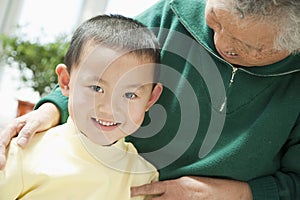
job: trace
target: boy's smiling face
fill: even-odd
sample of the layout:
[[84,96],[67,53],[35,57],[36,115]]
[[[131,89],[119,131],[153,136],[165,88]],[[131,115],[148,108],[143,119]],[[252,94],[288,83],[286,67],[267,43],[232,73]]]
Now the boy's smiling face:
[[153,90],[153,84],[154,64],[147,61],[143,61],[136,55],[131,53],[123,54],[109,48],[103,47],[99,47],[89,51],[83,57],[79,66],[72,66],[67,94],[69,97],[69,112],[71,117],[80,131],[88,137],[92,142],[102,145],[109,145],[122,138],[133,133],[139,128],[143,121],[145,113],[156,101],[160,95],[163,87],[158,83]]

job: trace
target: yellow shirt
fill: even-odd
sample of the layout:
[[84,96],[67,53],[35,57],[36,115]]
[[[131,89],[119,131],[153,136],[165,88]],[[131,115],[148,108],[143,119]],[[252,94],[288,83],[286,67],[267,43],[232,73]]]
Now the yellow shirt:
[[[158,173],[155,167],[138,155],[136,150],[131,143],[127,143],[122,140],[111,146],[107,147],[100,146],[95,144],[78,131],[71,119],[69,118],[67,123],[42,133],[36,134],[29,146],[24,149],[18,147],[14,139],[10,144],[7,157],[7,163],[4,171],[0,171],[0,200],[22,199],[37,200],[92,200],[96,199],[113,200],[123,200],[130,199],[130,187],[144,184],[158,179]],[[145,199],[143,197],[131,199]]]

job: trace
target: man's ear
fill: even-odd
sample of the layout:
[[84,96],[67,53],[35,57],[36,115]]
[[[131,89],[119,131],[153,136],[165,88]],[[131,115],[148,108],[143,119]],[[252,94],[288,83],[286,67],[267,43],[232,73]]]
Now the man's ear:
[[147,104],[146,111],[148,111],[151,107],[159,98],[163,90],[163,87],[161,83],[156,83],[156,84],[152,91],[151,95]]
[[57,65],[56,69],[56,73],[58,77],[58,82],[63,95],[68,96],[69,96],[69,89],[70,77],[69,73],[67,69],[67,66],[63,64],[58,64],[60,65]]

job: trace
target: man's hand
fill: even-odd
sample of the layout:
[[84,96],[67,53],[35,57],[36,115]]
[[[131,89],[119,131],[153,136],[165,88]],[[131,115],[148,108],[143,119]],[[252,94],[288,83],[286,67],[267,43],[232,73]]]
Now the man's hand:
[[156,182],[136,187],[131,188],[131,197],[142,195],[153,195],[153,200],[212,200],[252,200],[251,190],[248,184],[244,182],[222,179],[211,178],[190,176],[186,176],[178,179]]
[[6,161],[5,152],[6,154],[6,149],[8,145],[13,137],[17,136],[17,142],[21,147],[25,147],[28,143],[33,135],[38,132],[46,130],[53,126],[58,124],[59,120],[59,111],[54,104],[50,103],[45,103],[39,108],[24,115],[14,119],[3,128],[0,133],[0,170],[4,168]]

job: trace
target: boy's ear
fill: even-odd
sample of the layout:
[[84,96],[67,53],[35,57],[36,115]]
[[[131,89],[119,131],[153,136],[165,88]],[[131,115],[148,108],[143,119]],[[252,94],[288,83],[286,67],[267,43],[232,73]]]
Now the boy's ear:
[[68,96],[69,96],[69,89],[70,77],[69,73],[67,69],[67,66],[63,64],[58,64],[60,65],[57,65],[56,69],[56,73],[58,77],[58,82],[63,95]]
[[159,98],[163,90],[163,87],[161,83],[156,83],[155,87],[153,89],[149,100],[147,104],[146,111],[148,111],[151,107],[151,106],[155,104],[155,103]]

